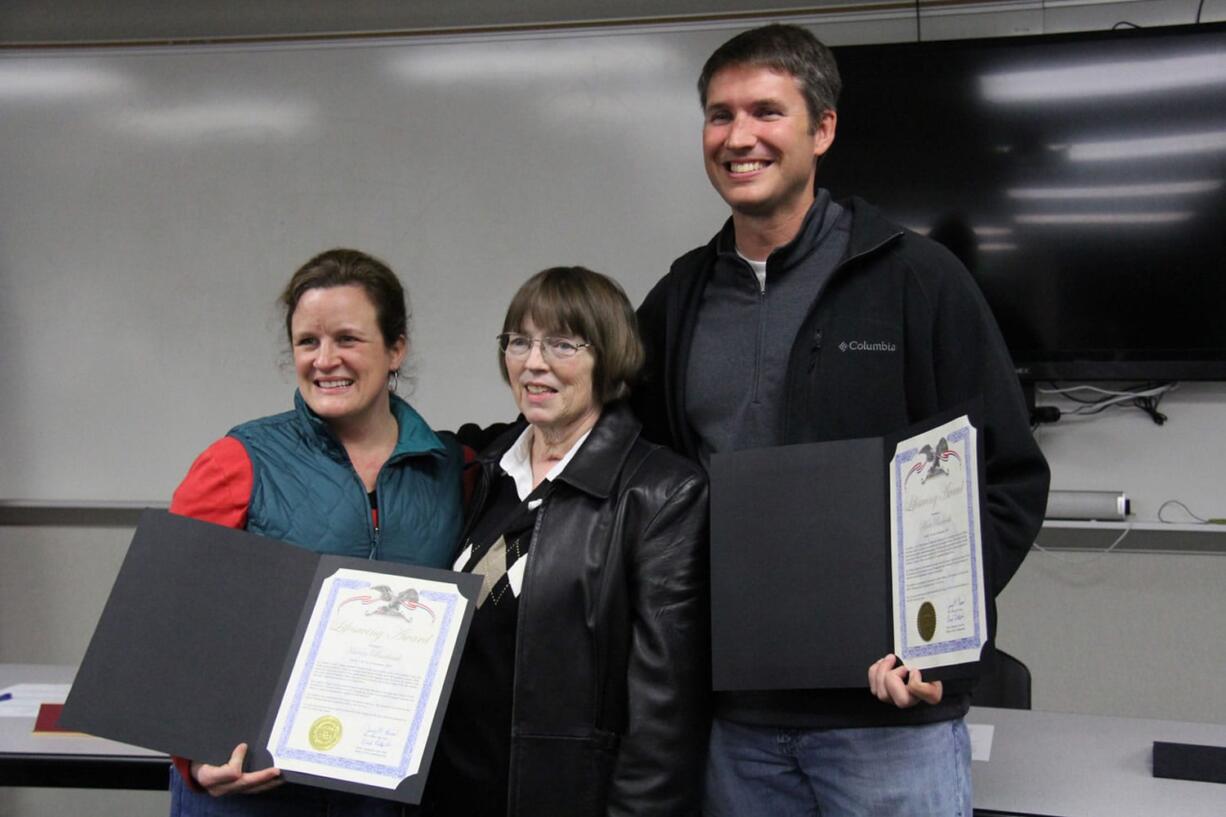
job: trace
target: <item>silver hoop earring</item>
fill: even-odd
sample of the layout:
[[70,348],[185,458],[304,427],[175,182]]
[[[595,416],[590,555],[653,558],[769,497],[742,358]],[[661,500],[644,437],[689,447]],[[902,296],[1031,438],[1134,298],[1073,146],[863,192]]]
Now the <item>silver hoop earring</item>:
[[388,384],[388,389],[390,393],[395,393],[398,387],[399,377],[399,371],[393,371],[389,373]]

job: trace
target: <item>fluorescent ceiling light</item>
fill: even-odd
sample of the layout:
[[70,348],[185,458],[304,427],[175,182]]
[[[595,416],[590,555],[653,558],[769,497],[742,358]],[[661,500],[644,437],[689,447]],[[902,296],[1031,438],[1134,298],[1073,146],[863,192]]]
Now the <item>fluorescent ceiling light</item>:
[[1150,225],[1176,223],[1190,219],[1194,214],[1189,211],[1172,211],[1168,212],[1104,213],[1027,214],[1015,216],[1015,221],[1020,224],[1035,225]]
[[93,65],[84,63],[75,65],[48,62],[36,59],[0,59],[0,99],[28,99],[37,101],[111,93],[123,89],[129,82],[122,74]]
[[980,89],[984,100],[997,103],[1062,101],[1075,98],[1089,98],[1128,95],[1133,96],[1185,88],[1193,88],[1226,83],[1226,53],[1208,53],[1160,59],[1106,62],[990,74],[980,77]]
[[[446,46],[413,48],[406,56],[394,60],[391,67],[398,76],[415,83],[448,84],[464,82],[477,87],[521,82],[526,79],[561,81],[590,77],[606,81],[617,76],[654,77],[663,71],[680,70],[684,67],[674,49],[632,42],[618,38],[612,43],[579,38],[575,40],[559,40],[527,41],[493,49],[482,43],[450,44]],[[549,96],[549,89],[542,89],[541,96]]]
[[314,106],[280,101],[241,100],[190,104],[124,114],[117,122],[118,129],[142,136],[169,141],[190,141],[203,139],[217,141],[242,141],[272,137],[284,139],[296,136],[305,131],[316,119]]
[[[972,226],[971,228],[977,238],[990,238],[1006,236],[1014,233],[1013,228],[1009,227],[983,226]],[[920,226],[915,223],[910,224],[903,224],[906,228],[921,235],[929,235],[931,230],[930,226]]]
[[[1006,236],[1012,234],[1014,231],[1012,227],[1002,226],[972,226],[970,228],[978,238],[989,238]],[[902,225],[912,231],[922,235],[928,235],[932,228],[928,225],[921,226],[916,222]]]
[[1108,185],[1073,187],[1053,187],[1015,188],[1005,191],[1009,198],[1025,200],[1065,199],[1130,198],[1145,198],[1161,196],[1188,195],[1212,192],[1221,188],[1222,184],[1221,180],[1201,180],[1197,181],[1155,183],[1124,185]]
[[1006,242],[985,242],[978,245],[978,250],[985,252],[1003,252],[1012,251],[1017,249],[1017,244]]
[[[582,91],[571,91],[545,95],[539,101],[540,108],[551,117],[571,128],[585,127],[590,128],[624,127],[630,112],[663,109],[692,111],[695,117],[702,117],[695,98],[688,94],[678,95],[636,85],[628,88],[607,83],[593,84]],[[653,137],[661,138],[673,130],[679,130],[676,136],[687,138],[693,133],[689,119],[678,118],[675,122],[661,125],[660,130],[653,133]],[[577,112],[583,112],[581,117],[576,116]]]
[[1146,158],[1220,151],[1226,151],[1226,130],[1146,138],[1076,143],[1067,146],[1068,158],[1073,161],[1098,161]]

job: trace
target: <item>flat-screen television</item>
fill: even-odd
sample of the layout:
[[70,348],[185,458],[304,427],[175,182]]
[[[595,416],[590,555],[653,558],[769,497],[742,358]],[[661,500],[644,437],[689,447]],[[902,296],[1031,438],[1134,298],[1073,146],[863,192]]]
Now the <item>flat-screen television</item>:
[[996,317],[1022,380],[1129,380],[1226,379],[1226,24],[1050,36],[845,47],[835,49],[844,81],[835,142],[818,170],[818,183],[838,196],[861,195],[900,223],[943,242],[962,258],[982,289]]

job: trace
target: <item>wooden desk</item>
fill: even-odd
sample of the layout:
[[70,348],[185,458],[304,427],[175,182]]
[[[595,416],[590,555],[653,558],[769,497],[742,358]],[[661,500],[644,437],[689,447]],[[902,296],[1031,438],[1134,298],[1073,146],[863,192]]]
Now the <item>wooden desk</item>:
[[1226,746],[1226,725],[1093,716],[973,707],[966,719],[969,725],[992,724],[994,728],[989,762],[973,761],[975,815],[1018,815],[1052,817],[1222,817],[1226,814],[1226,784],[1154,778],[1152,774],[1152,745],[1155,740]]
[[[168,788],[169,760],[165,754],[91,736],[32,734],[34,717],[0,717],[0,786],[11,786],[164,790]],[[70,683],[77,669],[71,666],[0,664],[0,689],[19,683]]]

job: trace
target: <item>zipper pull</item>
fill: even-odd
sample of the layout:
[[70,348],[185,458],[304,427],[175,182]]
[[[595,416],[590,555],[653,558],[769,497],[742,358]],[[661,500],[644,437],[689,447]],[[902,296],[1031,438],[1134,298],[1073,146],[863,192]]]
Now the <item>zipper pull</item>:
[[814,331],[810,354],[809,369],[810,374],[815,369],[822,346],[823,335],[822,330],[819,329]]
[[378,554],[380,537],[380,521],[378,504],[377,499],[377,487],[375,491],[370,492],[371,502],[372,506],[370,510],[373,535],[368,558],[372,560],[378,558]]

